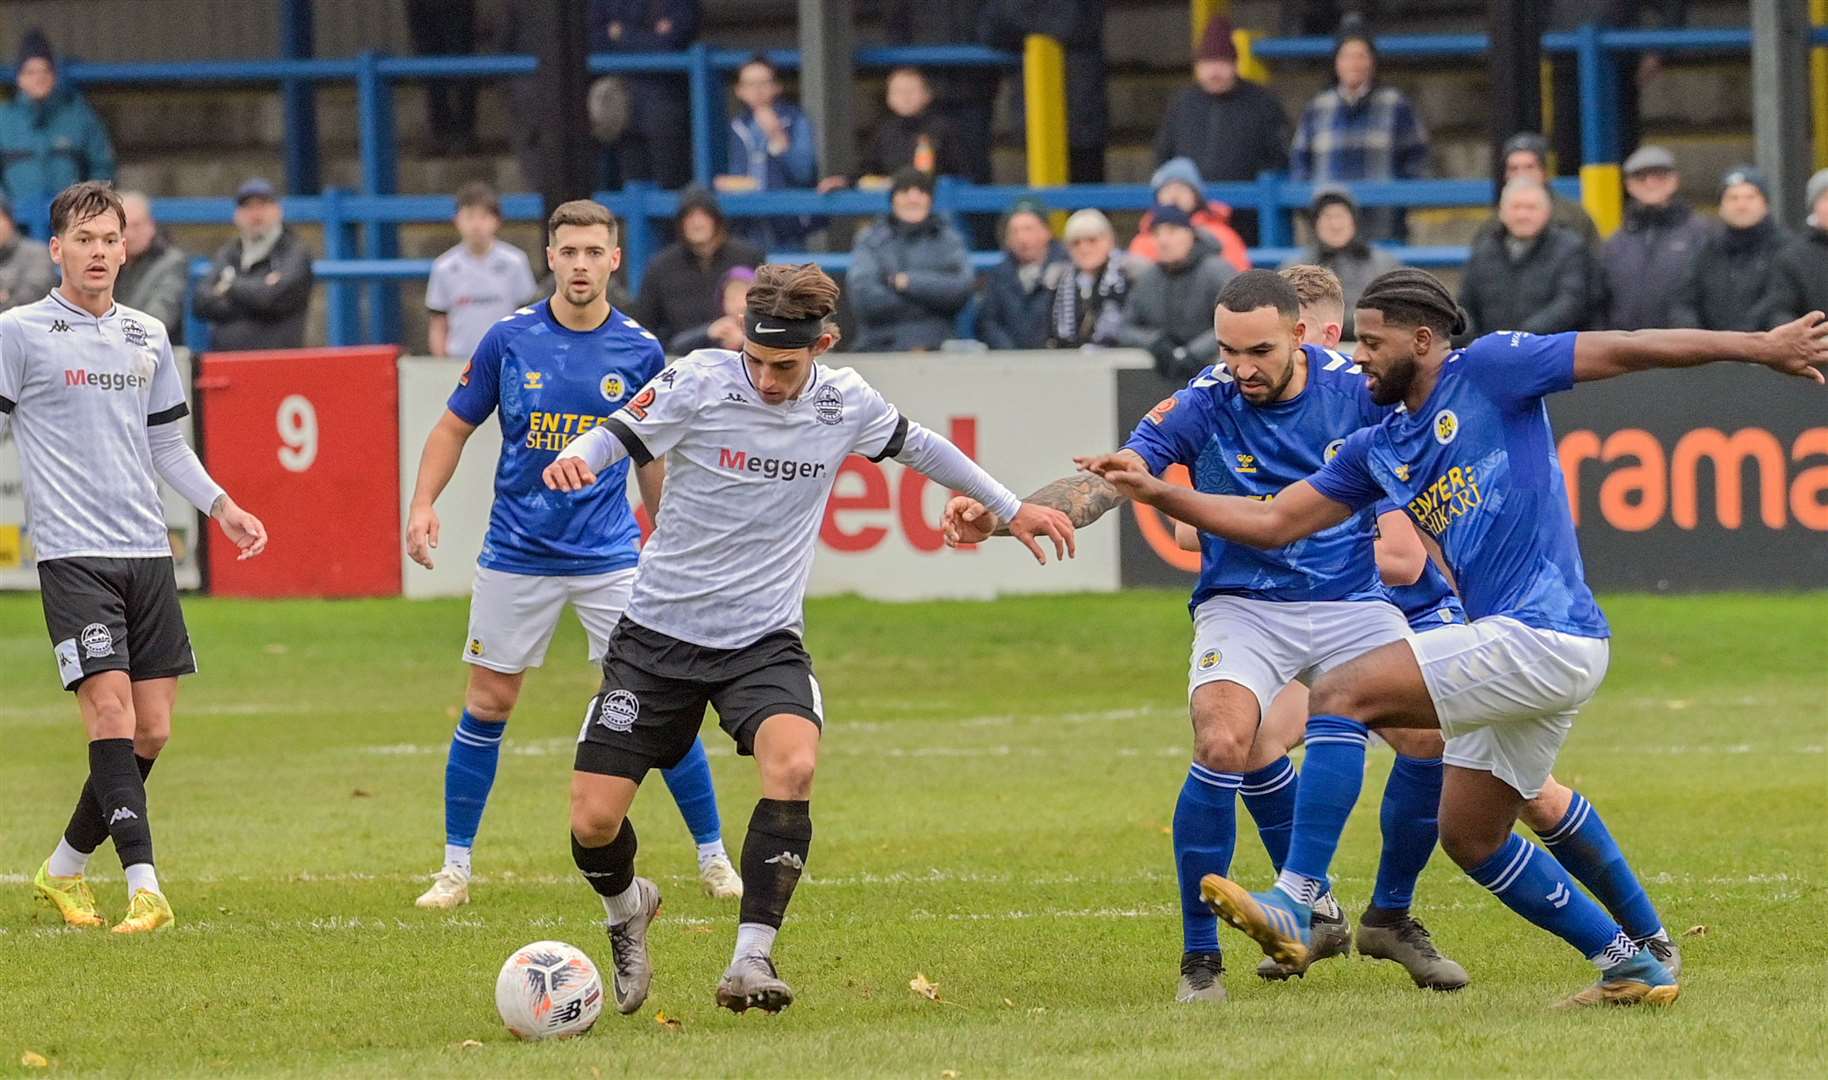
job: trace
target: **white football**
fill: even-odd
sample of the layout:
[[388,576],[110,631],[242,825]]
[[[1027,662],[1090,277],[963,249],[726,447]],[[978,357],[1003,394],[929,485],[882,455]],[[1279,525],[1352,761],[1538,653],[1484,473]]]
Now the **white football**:
[[568,944],[555,941],[538,941],[520,948],[506,960],[497,979],[496,1002],[501,1019],[512,1033],[525,1041],[575,1036],[587,1032],[597,1020],[603,1008],[603,986],[597,968],[584,952]]

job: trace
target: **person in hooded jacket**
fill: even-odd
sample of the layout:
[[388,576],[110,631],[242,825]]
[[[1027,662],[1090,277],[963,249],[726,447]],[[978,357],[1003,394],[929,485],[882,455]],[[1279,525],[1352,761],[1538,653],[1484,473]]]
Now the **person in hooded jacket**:
[[1283,263],[1282,268],[1300,264],[1317,265],[1332,271],[1340,281],[1343,290],[1345,310],[1342,337],[1348,340],[1354,339],[1353,312],[1357,298],[1372,279],[1401,265],[1389,252],[1369,244],[1360,231],[1357,205],[1348,192],[1341,188],[1324,188],[1315,193],[1311,209],[1313,241],[1306,249]]
[[[1195,226],[1202,244],[1210,244],[1239,272],[1251,268],[1247,245],[1231,224],[1232,209],[1222,201],[1204,199],[1200,174],[1190,158],[1178,157],[1165,162],[1154,171],[1150,182],[1156,206],[1173,205],[1189,215]],[[1128,251],[1138,258],[1153,262],[1157,257],[1152,211],[1144,213]]]
[[983,300],[978,316],[977,337],[992,349],[1039,349],[1047,347],[1049,316],[1054,290],[1070,268],[1065,248],[1054,239],[1044,209],[1036,203],[1019,203],[1006,217],[1002,228],[1005,259],[985,274]]
[[1791,238],[1770,215],[1768,182],[1760,171],[1748,165],[1731,169],[1722,179],[1719,207],[1720,220],[1696,254],[1671,305],[1671,326],[1731,331],[1758,331],[1771,328],[1773,271],[1778,254]]
[[682,332],[708,323],[723,315],[722,286],[731,268],[760,266],[765,253],[747,240],[731,235],[717,199],[709,190],[693,187],[681,193],[675,217],[677,240],[654,255],[645,269],[631,315],[664,344]]
[[1158,261],[1143,270],[1127,298],[1117,343],[1147,350],[1154,358],[1157,371],[1172,379],[1189,379],[1219,356],[1213,316],[1220,290],[1239,272],[1209,248],[1201,249],[1190,215],[1176,206],[1161,206],[1155,211],[1153,228],[1158,248]]
[[33,28],[21,37],[16,69],[16,94],[0,110],[0,187],[17,203],[50,199],[65,188],[84,179],[114,180],[116,165],[115,154],[107,132],[97,114],[80,95],[59,80],[54,52],[42,31]]
[[862,351],[906,351],[935,349],[952,336],[957,316],[973,295],[975,279],[961,234],[932,212],[934,184],[931,174],[905,167],[893,176],[890,193],[891,213],[857,236],[844,286],[859,324],[855,347]]

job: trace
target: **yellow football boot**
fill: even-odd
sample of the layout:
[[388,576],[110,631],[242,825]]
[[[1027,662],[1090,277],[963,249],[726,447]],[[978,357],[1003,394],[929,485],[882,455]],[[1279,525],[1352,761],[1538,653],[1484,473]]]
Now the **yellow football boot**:
[[99,928],[105,924],[97,909],[94,894],[83,876],[59,877],[50,875],[48,858],[36,874],[33,884],[42,900],[56,908],[67,926],[74,928]]
[[174,922],[175,917],[168,902],[163,896],[148,889],[140,889],[132,896],[126,917],[111,930],[116,934],[136,934],[156,931]]

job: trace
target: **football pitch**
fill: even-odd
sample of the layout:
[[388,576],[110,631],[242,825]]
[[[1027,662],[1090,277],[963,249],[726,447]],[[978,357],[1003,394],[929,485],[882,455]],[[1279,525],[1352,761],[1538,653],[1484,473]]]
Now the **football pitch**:
[[[28,1050],[49,1060],[50,1075],[741,1076],[1777,1076],[1818,1075],[1827,1061],[1828,893],[1828,595],[1601,598],[1616,629],[1611,674],[1555,769],[1604,813],[1686,951],[1682,999],[1670,1010],[1551,1011],[1550,1004],[1593,979],[1587,962],[1505,910],[1438,853],[1422,880],[1416,911],[1474,982],[1455,996],[1416,991],[1397,966],[1363,959],[1327,961],[1291,985],[1259,983],[1254,946],[1225,929],[1230,1003],[1213,1009],[1173,1004],[1180,939],[1167,824],[1189,757],[1184,691],[1189,629],[1181,595],[1136,593],[900,606],[837,598],[808,604],[809,644],[825,689],[828,724],[814,800],[815,843],[776,956],[799,1001],[781,1016],[725,1014],[711,1000],[734,939],[735,905],[699,893],[689,836],[656,777],[636,804],[644,868],[667,897],[652,936],[656,976],[647,1007],[566,1043],[518,1044],[496,1019],[492,990],[501,960],[525,942],[557,937],[608,963],[601,908],[570,865],[566,786],[580,713],[595,683],[576,624],[567,624],[523,695],[479,841],[474,903],[445,915],[411,906],[440,860],[443,762],[462,687],[463,602],[191,602],[186,605],[203,673],[184,683],[174,738],[149,783],[159,870],[179,923],[146,939],[65,930],[35,904],[28,880],[57,840],[87,765],[72,701],[59,690],[35,595],[0,596],[0,1074],[45,1074],[19,1064]],[[1379,748],[1336,866],[1339,897],[1354,913],[1368,898],[1377,849],[1377,801],[1391,753]],[[735,855],[758,789],[753,766],[707,725],[728,843]],[[1236,876],[1261,888],[1269,865],[1241,808]],[[104,914],[118,919],[125,897],[111,845],[93,863]]]

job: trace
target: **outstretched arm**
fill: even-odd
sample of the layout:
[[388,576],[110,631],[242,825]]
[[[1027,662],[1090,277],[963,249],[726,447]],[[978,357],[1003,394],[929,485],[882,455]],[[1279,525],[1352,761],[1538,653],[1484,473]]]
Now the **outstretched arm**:
[[1266,549],[1279,548],[1347,520],[1354,509],[1321,495],[1307,480],[1296,482],[1267,501],[1242,497],[1207,494],[1157,479],[1137,464],[1109,458],[1103,462],[1087,460],[1086,466],[1100,471],[1105,479],[1126,496],[1151,505],[1169,516],[1224,539]]
[[1043,565],[1047,561],[1038,539],[1044,535],[1052,540],[1058,558],[1064,559],[1076,553],[1073,526],[1064,514],[1054,509],[1023,502],[944,437],[918,424],[907,423],[906,434],[894,455],[895,460],[950,488],[964,493],[972,504],[989,508],[986,512],[1004,523],[1005,533],[1020,539]]
[[1819,366],[1828,364],[1828,322],[1818,310],[1769,331],[1750,333],[1676,329],[1581,332],[1575,340],[1574,373],[1575,382],[1603,380],[1638,371],[1692,367],[1718,361],[1737,361],[1762,365],[1785,374],[1825,382]]
[[[1109,510],[1123,502],[1125,497],[1101,477],[1082,471],[1053,481],[1039,489],[1023,501],[1027,504],[1056,511],[1064,515],[1075,529],[1090,525]],[[981,543],[993,536],[1010,535],[1008,524],[980,501],[960,495],[949,502],[944,513],[944,531],[949,545]]]

